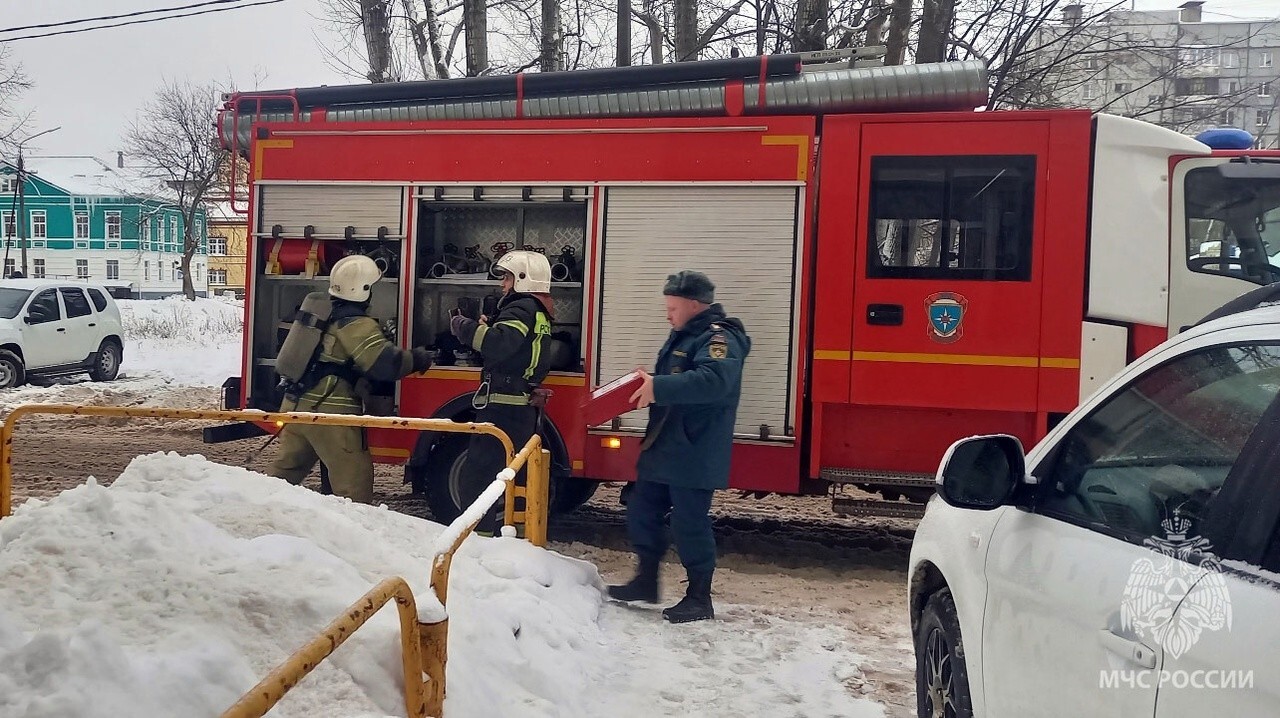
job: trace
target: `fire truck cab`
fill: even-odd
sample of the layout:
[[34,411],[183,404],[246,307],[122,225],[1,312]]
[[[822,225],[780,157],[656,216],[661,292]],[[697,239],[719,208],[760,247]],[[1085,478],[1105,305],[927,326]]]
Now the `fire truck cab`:
[[[328,267],[347,252],[367,253],[386,267],[370,309],[402,346],[433,346],[439,359],[430,371],[401,381],[387,400],[400,415],[469,419],[479,360],[448,333],[449,309],[481,314],[497,297],[491,262],[511,248],[545,252],[553,266],[555,364],[545,386],[554,391],[541,431],[553,456],[553,510],[567,511],[589,498],[599,480],[631,480],[647,413],[635,410],[604,426],[586,426],[581,405],[589,391],[653,360],[667,333],[660,289],[667,274],[690,267],[710,274],[728,314],[742,318],[752,339],[737,422],[730,486],[759,493],[833,493],[838,512],[915,516],[931,493],[936,464],[952,441],[971,434],[1011,433],[1030,445],[1116,370],[1232,297],[1278,278],[1272,257],[1280,251],[1280,153],[1248,150],[1230,133],[1199,141],[1143,122],[1077,110],[974,112],[987,101],[986,74],[980,63],[879,67],[857,56],[823,53],[645,67],[229,95],[218,121],[221,140],[249,165],[249,187],[239,191],[250,223],[243,374],[228,381],[228,404],[275,410],[280,402],[272,362],[301,298],[326,284]],[[425,494],[437,519],[450,520],[482,487],[463,486],[458,471],[466,444],[456,437],[370,431],[375,459],[406,465],[406,481]]]

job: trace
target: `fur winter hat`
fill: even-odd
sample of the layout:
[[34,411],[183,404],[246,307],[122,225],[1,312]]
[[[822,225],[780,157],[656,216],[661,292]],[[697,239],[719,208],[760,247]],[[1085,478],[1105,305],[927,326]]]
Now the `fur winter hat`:
[[715,286],[707,276],[700,272],[689,270],[683,270],[676,274],[669,275],[663,290],[664,295],[681,297],[697,301],[706,304],[714,304],[714,294]]

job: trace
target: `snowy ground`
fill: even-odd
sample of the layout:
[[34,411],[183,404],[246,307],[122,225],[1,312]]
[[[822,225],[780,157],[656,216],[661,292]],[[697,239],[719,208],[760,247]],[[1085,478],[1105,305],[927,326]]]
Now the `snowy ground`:
[[[0,716],[213,716],[382,577],[401,574],[425,602],[429,546],[441,526],[417,517],[349,503],[195,456],[148,454],[135,459],[121,475],[28,502],[0,528]],[[601,577],[624,579],[632,561],[625,553],[579,544],[560,544],[545,552],[517,540],[471,537],[453,567],[448,714],[454,716],[881,716],[887,712],[874,698],[891,697],[890,715],[904,715],[912,649],[905,625],[899,572],[783,571],[729,558],[717,574],[717,621],[669,627],[655,610],[619,606],[603,599]],[[240,307],[213,300],[191,304],[171,301],[124,303],[137,351],[125,354],[127,378],[109,383],[78,382],[17,390],[0,397],[0,406],[36,401],[188,404],[215,393],[186,384],[216,385],[238,370]],[[389,607],[286,698],[272,715],[402,716],[396,617]],[[664,566],[667,599],[680,595],[678,565]],[[106,438],[124,427],[103,427],[104,441],[144,454],[154,449]],[[167,331],[169,319],[200,331]],[[55,424],[37,424],[44,444]]]

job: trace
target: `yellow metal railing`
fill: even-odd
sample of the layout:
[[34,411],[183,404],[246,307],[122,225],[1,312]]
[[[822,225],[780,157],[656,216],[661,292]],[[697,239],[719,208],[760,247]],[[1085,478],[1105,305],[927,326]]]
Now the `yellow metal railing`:
[[[551,459],[536,433],[517,454],[507,434],[489,423],[457,423],[449,420],[308,413],[48,405],[21,405],[9,413],[0,429],[0,517],[10,515],[12,498],[12,446],[15,423],[23,416],[37,414],[127,418],[206,420],[235,420],[282,424],[292,423],[486,434],[500,440],[509,459],[505,468],[467,510],[447,527],[437,540],[431,570],[431,588],[446,614],[439,622],[420,623],[413,593],[402,577],[384,579],[326,627],[317,637],[293,654],[222,714],[222,718],[259,718],[267,713],[279,700],[383,606],[394,599],[400,615],[406,710],[410,718],[441,717],[443,709],[448,630],[447,598],[449,573],[453,556],[492,504],[505,495],[504,532],[523,513],[526,540],[542,547],[546,543]],[[526,486],[520,488],[514,480],[521,468],[526,468]],[[524,511],[516,510],[516,498],[525,497]]]

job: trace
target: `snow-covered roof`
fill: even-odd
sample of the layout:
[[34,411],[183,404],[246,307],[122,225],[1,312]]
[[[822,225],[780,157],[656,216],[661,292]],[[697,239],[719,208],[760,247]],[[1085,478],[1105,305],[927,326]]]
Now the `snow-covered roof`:
[[116,196],[157,197],[163,194],[164,186],[160,181],[135,168],[120,168],[99,158],[91,156],[62,156],[40,157],[25,157],[25,167],[41,180],[57,186],[76,196]]

